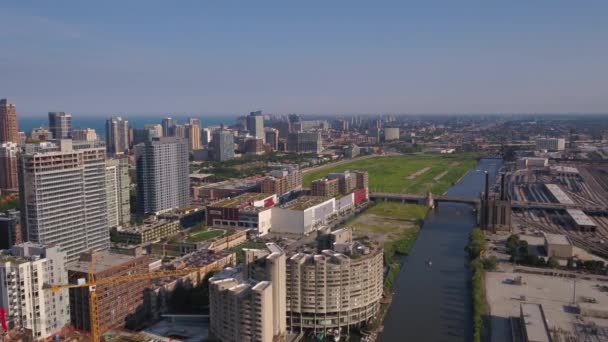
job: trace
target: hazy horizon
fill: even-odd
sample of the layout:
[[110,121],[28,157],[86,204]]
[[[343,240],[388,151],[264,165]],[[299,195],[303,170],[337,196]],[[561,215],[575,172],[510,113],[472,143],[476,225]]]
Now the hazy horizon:
[[21,116],[41,116],[50,111],[66,111],[75,115],[104,116],[120,113],[147,115],[175,115],[179,113],[204,113],[208,115],[242,115],[259,108],[268,113],[308,113],[312,115],[340,115],[362,113],[473,114],[496,113],[608,113],[608,70],[606,66],[608,26],[608,3],[604,1],[572,2],[563,0],[526,2],[490,3],[483,1],[310,1],[305,3],[224,1],[220,2],[182,1],[177,4],[153,1],[110,1],[87,3],[71,0],[48,2],[7,0],[0,12],[0,39],[4,47],[0,59],[0,96],[15,103]]

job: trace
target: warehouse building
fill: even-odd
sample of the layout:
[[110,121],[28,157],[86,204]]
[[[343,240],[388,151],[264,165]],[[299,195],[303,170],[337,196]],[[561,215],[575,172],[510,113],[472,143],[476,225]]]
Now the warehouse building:
[[590,232],[594,232],[596,229],[596,223],[588,216],[581,210],[577,209],[568,209],[567,211],[569,215],[572,219],[575,226],[577,230],[581,231]]
[[280,206],[272,208],[272,231],[280,233],[289,233],[301,235],[307,235],[317,230],[326,224],[327,221],[331,216],[336,214],[336,200],[332,198],[313,196],[304,196]]
[[544,236],[545,244],[545,248],[547,252],[547,256],[550,257],[565,259],[571,258],[573,255],[573,246],[570,240],[566,235],[545,233]]
[[520,306],[520,317],[523,337],[525,342],[551,342],[552,340],[546,318],[542,306],[543,305],[531,303],[522,303]]

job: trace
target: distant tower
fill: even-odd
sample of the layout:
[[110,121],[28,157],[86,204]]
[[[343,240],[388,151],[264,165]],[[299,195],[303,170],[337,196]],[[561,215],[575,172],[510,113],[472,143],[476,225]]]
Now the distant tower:
[[19,143],[18,126],[18,122],[17,117],[16,108],[14,104],[8,103],[8,99],[0,99],[0,143],[8,142]]
[[127,153],[129,149],[129,132],[128,121],[120,117],[112,117],[106,120],[106,148],[109,155],[114,155],[118,154]]
[[49,128],[51,132],[54,139],[67,139],[72,137],[72,118],[71,114],[63,112],[48,112],[49,122]]
[[176,120],[170,117],[167,117],[162,119],[162,135],[165,137],[174,136],[175,132]]
[[265,139],[264,126],[264,119],[261,111],[251,112],[247,119],[247,123],[248,129],[250,134],[256,138]]

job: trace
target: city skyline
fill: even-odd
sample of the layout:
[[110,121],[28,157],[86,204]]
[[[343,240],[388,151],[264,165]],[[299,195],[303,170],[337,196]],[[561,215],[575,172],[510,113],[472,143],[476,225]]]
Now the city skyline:
[[381,5],[356,2],[309,3],[296,5],[280,3],[266,4],[185,2],[179,8],[147,3],[85,5],[63,0],[64,6],[8,1],[0,15],[0,20],[6,28],[0,36],[7,51],[0,59],[0,73],[12,82],[0,84],[0,93],[19,105],[19,116],[42,115],[50,111],[64,111],[80,115],[111,115],[135,113],[203,113],[207,115],[225,115],[262,109],[267,113],[343,114],[378,113],[608,113],[608,101],[603,94],[608,78],[602,59],[608,51],[603,41],[608,29],[605,19],[608,5],[599,1],[583,5],[562,1],[546,1],[496,6],[475,2],[385,2]]

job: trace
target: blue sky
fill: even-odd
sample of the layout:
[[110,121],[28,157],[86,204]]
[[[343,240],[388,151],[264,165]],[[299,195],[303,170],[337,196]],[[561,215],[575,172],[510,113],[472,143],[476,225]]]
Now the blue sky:
[[17,105],[20,115],[39,115],[56,109],[85,115],[123,113],[157,113],[238,114],[257,109],[278,113],[296,112],[313,114],[380,113],[608,112],[608,1],[515,0],[509,1],[355,1],[232,1],[228,0],[168,1],[46,1],[4,0],[0,5],[0,97],[7,97]]

